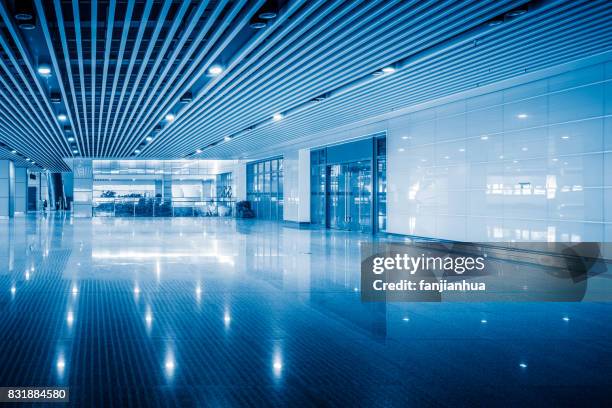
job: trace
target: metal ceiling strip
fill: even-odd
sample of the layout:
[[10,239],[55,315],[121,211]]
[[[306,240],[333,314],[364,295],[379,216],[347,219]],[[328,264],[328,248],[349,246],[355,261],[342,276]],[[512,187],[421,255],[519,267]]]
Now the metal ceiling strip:
[[[173,0],[165,0],[163,7],[158,17],[155,29],[152,35],[148,46],[144,56],[140,64],[140,68],[137,75],[134,85],[130,91],[128,100],[125,108],[121,113],[121,118],[118,129],[117,128],[118,139],[122,139],[124,134],[121,130],[124,130],[124,120],[128,111],[129,111],[134,97],[136,96],[138,87],[148,65],[149,60],[157,42],[157,40],[162,29],[169,10]],[[127,122],[131,121],[132,114]]]
[[108,144],[103,144],[102,153],[104,157],[107,153],[110,145],[116,142],[113,134],[108,134],[110,117],[113,113],[113,108],[115,97],[116,88],[121,74],[122,66],[126,43],[130,28],[132,15],[135,3],[135,0],[128,0],[126,13],[122,22],[123,26],[122,34],[114,72],[112,85],[108,108],[104,128],[104,142],[108,141]]
[[[203,0],[190,17],[187,27],[181,33],[180,38],[174,48],[169,58],[166,58],[166,63],[161,73],[157,76],[157,80],[153,85],[153,89],[148,92],[147,98],[140,108],[134,123],[142,123],[142,115],[146,112],[151,112],[155,105],[149,106],[154,96],[157,104],[164,97],[163,93],[159,95],[155,94],[162,83],[172,83],[166,77],[173,66],[179,54],[183,49],[184,46],[208,5],[208,0]],[[183,57],[185,64],[190,55],[186,53]],[[138,134],[138,130],[128,132],[133,135]],[[180,69],[175,69],[175,72],[180,72]],[[112,156],[113,149],[108,155]],[[130,139],[135,139],[135,136]]]
[[[300,26],[294,19],[292,24],[285,26],[271,39],[265,42],[263,49],[258,50],[245,64],[240,65],[234,70],[224,79],[223,86],[218,88],[218,92],[208,92],[206,103],[197,108],[198,111],[206,110],[211,103],[216,101],[228,93],[238,85],[242,85],[233,93],[236,93],[243,88],[245,83],[249,83],[259,77],[261,72],[265,71],[266,63],[272,58],[277,55],[277,51],[270,48],[282,39],[289,43],[298,37],[302,39],[302,43],[314,35],[304,36],[304,32],[313,26],[319,24],[323,18],[323,26],[333,24],[337,18],[352,9],[349,7],[342,9],[338,15],[326,18],[327,14],[337,8],[341,4],[341,0],[337,2],[328,2],[324,11],[318,14],[313,18],[309,20],[305,17],[309,16],[315,11],[317,4],[310,4],[310,8],[301,13],[300,23],[303,19],[305,23]],[[166,141],[175,138],[177,134],[180,134],[180,129],[178,128],[172,128],[166,137]],[[196,110],[194,108],[189,110],[186,117],[190,116]],[[367,3],[372,8],[376,2],[372,1]],[[184,121],[179,124],[183,128],[188,124]],[[300,28],[295,32],[290,32],[295,27]],[[321,28],[312,33],[315,35]],[[352,2],[355,6],[360,2]],[[288,38],[284,37],[287,34],[291,34]],[[239,75],[248,69],[244,75]],[[280,60],[284,58],[279,56]]]
[[145,8],[142,15],[139,25],[139,28],[135,42],[131,52],[132,52],[125,78],[121,87],[121,91],[117,107],[117,112],[114,116],[110,132],[111,136],[115,135],[115,128],[119,114],[123,106],[123,102],[130,80],[140,48],[141,43],[143,38],[153,4],[153,0],[146,0]]
[[84,61],[82,47],[81,24],[80,20],[79,1],[77,0],[72,0],[72,7],[74,20],[75,40],[77,50],[77,54],[79,71],[79,79],[81,98],[83,113],[84,127],[85,131],[83,136],[85,141],[82,153],[85,156],[91,155],[90,146],[90,141],[86,101],[86,95],[84,71]]
[[[42,98],[42,101],[47,109],[46,114],[44,109],[39,100],[35,98],[38,106],[51,129],[50,135],[55,134],[56,138],[55,141],[60,143],[60,150],[63,140],[61,134],[58,130],[59,126],[48,98],[44,90],[41,85],[36,71],[32,65],[31,61],[31,57],[23,44],[23,40],[15,28],[4,6],[0,4],[0,12],[17,48],[30,75],[31,80],[37,88],[39,94]],[[30,85],[29,79],[25,77],[18,62],[11,52],[7,54],[16,68],[31,94],[36,96]],[[51,120],[49,120],[49,115],[51,115]]]
[[[110,54],[112,47],[112,42],[114,23],[115,19],[116,5],[116,1],[110,1],[108,10],[105,40],[104,61],[103,68],[102,83],[99,107],[97,137],[97,150],[101,153],[106,141],[106,134],[102,134],[102,127],[105,101],[106,85],[108,78],[108,70],[110,59]],[[94,89],[92,92],[96,93]]]
[[[191,0],[183,0],[182,4],[177,16],[176,16],[159,52],[156,57],[154,64],[149,73],[128,120],[127,122],[125,132],[126,130],[129,135],[133,126],[136,121],[133,121],[133,117],[136,112],[141,112],[142,108],[141,104],[142,100],[149,90],[149,87],[155,76],[159,67],[163,60],[165,55],[173,40],[176,33],[180,26],[191,2]],[[121,140],[126,136],[124,131],[117,139]],[[128,125],[130,130],[127,129]]]
[[[62,48],[70,92],[76,120],[76,127],[69,105],[69,99],[63,99],[67,109],[66,109],[70,124],[74,131],[75,137],[79,152],[83,153],[85,151],[84,134],[81,124],[80,116],[76,93],[71,66],[71,58],[65,29],[61,4],[61,0],[54,0],[54,6],[57,22]],[[58,66],[55,72],[57,77],[61,77],[61,72]],[[71,151],[71,155],[76,154]],[[78,133],[76,130],[78,127]]]
[[98,144],[93,142],[99,140],[99,135],[95,133],[96,125],[95,127],[96,107],[96,80],[97,50],[97,15],[98,7],[97,0],[91,0],[91,23],[90,27],[91,43],[91,107],[91,132],[92,136],[91,153],[94,157],[98,155]]

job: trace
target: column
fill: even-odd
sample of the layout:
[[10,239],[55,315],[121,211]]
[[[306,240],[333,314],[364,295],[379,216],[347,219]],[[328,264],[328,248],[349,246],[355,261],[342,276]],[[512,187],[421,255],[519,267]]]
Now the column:
[[311,188],[310,184],[311,178],[310,153],[310,149],[300,149],[298,156],[298,223],[310,223],[311,219],[310,209],[311,211]]
[[73,217],[79,217],[88,218],[92,217],[93,184],[92,159],[73,159],[73,164],[72,168],[73,172]]
[[0,217],[4,218],[13,217],[14,213],[15,197],[15,170],[13,162],[9,160],[0,160]]
[[27,211],[27,185],[28,181],[27,176],[27,169],[25,168],[15,167],[15,205],[14,210],[15,214],[25,215]]

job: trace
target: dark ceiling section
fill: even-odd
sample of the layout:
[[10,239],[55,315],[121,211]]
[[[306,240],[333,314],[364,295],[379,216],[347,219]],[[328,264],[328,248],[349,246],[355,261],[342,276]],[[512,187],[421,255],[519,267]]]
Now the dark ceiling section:
[[609,0],[577,1],[464,0],[460,1],[354,0],[285,0],[135,1],[0,0],[0,158],[14,158],[19,164],[67,171],[63,158],[74,157],[237,158],[251,152],[416,103],[610,49],[612,21]]

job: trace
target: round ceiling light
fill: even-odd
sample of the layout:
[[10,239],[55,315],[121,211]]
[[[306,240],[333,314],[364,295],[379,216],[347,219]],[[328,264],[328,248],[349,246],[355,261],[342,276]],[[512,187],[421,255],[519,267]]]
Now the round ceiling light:
[[271,11],[265,11],[259,14],[259,17],[262,19],[272,19],[276,18],[277,14],[276,12],[269,10]]
[[522,15],[526,13],[526,10],[524,9],[516,9],[507,13],[508,16],[512,17],[516,17]]
[[264,21],[260,20],[255,19],[257,20],[252,20],[249,25],[251,29],[262,29],[266,27],[267,25],[268,24]]
[[168,114],[165,116],[165,120],[169,122],[171,122],[175,120],[175,116],[172,114]]
[[208,71],[210,75],[218,75],[222,73],[223,72],[223,68],[220,66],[218,65],[214,65],[210,67]]
[[40,75],[47,76],[51,74],[51,67],[47,64],[40,64],[37,69],[37,70]]
[[36,26],[33,22],[27,21],[28,22],[23,22],[19,23],[18,27],[23,30],[33,30],[37,27]]

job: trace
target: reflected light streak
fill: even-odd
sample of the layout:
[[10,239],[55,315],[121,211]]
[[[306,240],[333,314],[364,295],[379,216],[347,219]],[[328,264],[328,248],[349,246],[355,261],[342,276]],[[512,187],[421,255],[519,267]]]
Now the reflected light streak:
[[172,258],[183,258],[216,257],[219,262],[234,265],[234,257],[227,255],[220,255],[217,253],[173,252],[174,253],[127,251],[112,252],[107,251],[92,252],[92,258],[99,259],[139,259]]
[[171,380],[174,376],[175,371],[176,367],[176,363],[174,355],[172,350],[168,348],[164,361],[164,372],[167,378],[167,379]]
[[283,367],[284,369],[283,362],[282,353],[279,346],[277,345],[276,345],[273,352],[272,367],[273,374],[276,379],[280,379],[282,377]]
[[68,311],[66,320],[67,322],[68,327],[71,328],[74,322],[74,315],[72,311]]
[[147,306],[147,310],[145,314],[145,321],[147,330],[151,330],[152,326],[153,317],[152,312],[149,306]]
[[59,377],[63,377],[65,370],[66,364],[65,359],[63,353],[61,353],[58,357],[56,364],[57,372]]

